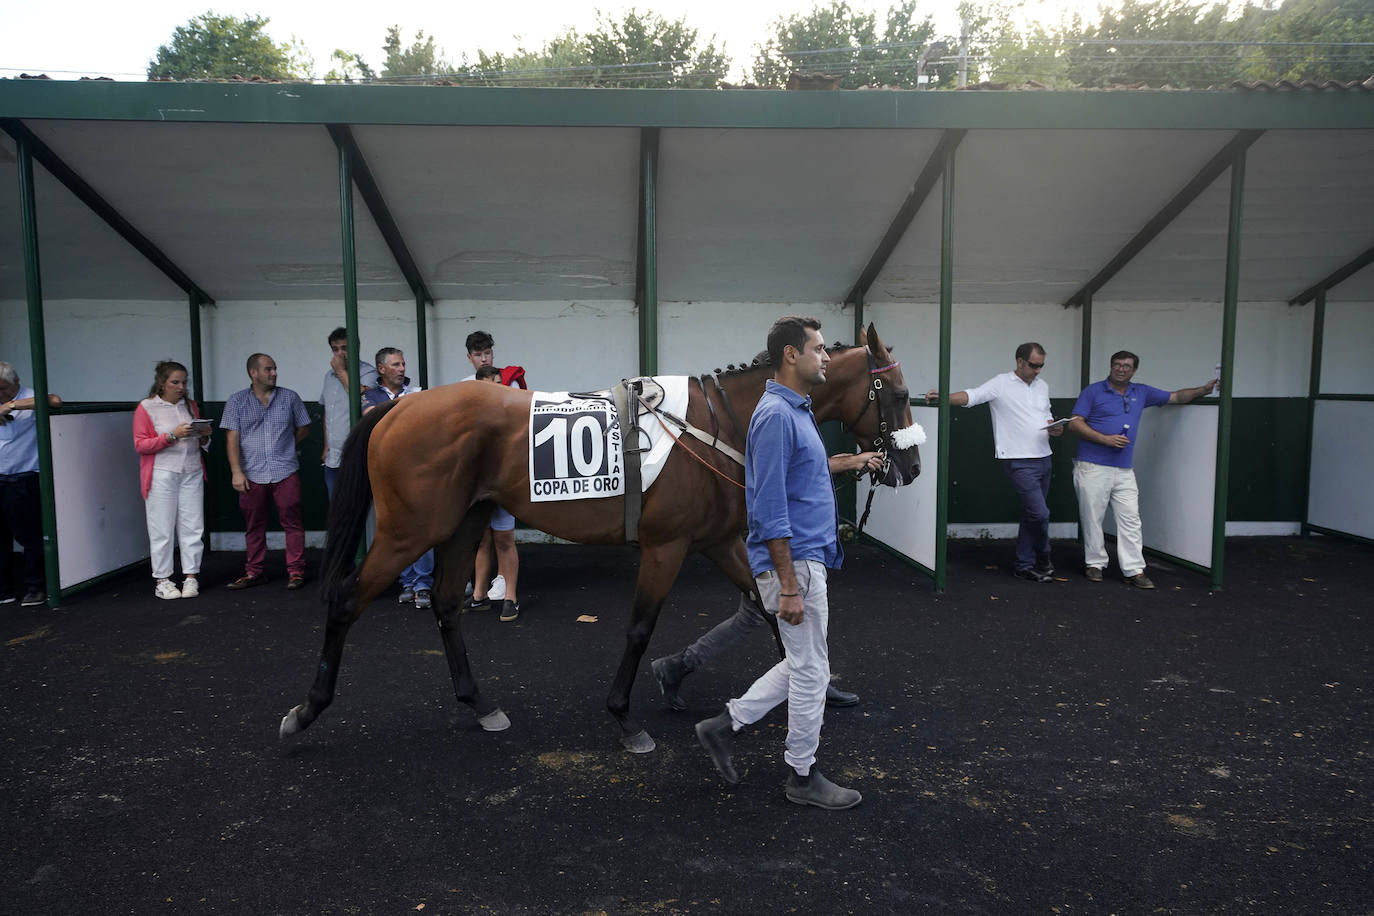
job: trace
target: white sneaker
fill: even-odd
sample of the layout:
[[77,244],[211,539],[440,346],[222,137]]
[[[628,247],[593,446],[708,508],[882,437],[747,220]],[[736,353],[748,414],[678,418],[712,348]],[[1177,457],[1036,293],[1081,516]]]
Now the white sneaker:
[[488,598],[494,601],[503,601],[506,595],[506,583],[502,575],[498,575],[493,581],[488,592]]
[[155,589],[155,597],[162,599],[177,599],[181,597],[181,593],[177,587],[172,583],[170,579],[162,579],[157,582]]
[[185,577],[181,590],[181,598],[191,598],[198,597],[199,593],[198,586],[198,581],[195,576],[189,575]]

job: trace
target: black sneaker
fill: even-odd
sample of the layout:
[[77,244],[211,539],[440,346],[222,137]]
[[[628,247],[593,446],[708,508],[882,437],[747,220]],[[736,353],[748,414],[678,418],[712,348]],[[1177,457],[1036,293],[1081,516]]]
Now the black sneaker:
[[469,598],[462,606],[462,613],[466,613],[470,611],[485,610],[491,608],[491,602],[489,598]]
[[1049,558],[1045,557],[1040,560],[1032,567],[1033,571],[1040,574],[1048,579],[1053,578],[1055,570]]
[[46,604],[47,598],[45,591],[34,589],[29,589],[21,600],[21,607],[29,607],[40,606]]
[[1051,576],[1040,572],[1033,568],[1019,568],[1014,571],[1014,576],[1018,578],[1034,582],[1047,582],[1051,581]]
[[502,609],[499,616],[499,620],[503,622],[508,622],[516,620],[519,616],[520,612],[520,607],[518,603],[511,600],[507,599],[502,602]]

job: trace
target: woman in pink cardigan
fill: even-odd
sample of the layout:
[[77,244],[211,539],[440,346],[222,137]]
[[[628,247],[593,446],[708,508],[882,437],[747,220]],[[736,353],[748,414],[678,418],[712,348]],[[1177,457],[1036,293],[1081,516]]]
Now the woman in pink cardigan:
[[[203,453],[207,448],[211,431],[208,423],[192,423],[200,417],[198,406],[186,396],[187,370],[181,363],[164,360],[156,365],[155,380],[148,397],[139,403],[133,414],[133,440],[140,457],[141,492],[144,498],[156,597],[164,599],[197,597],[199,568],[203,552],[204,513],[203,490],[205,475]],[[171,581],[174,543],[180,546],[184,582],[180,589]]]

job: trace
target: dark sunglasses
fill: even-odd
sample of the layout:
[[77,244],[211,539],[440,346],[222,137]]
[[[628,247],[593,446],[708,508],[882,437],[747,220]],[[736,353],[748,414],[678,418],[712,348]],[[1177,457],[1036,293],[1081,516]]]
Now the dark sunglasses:
[[1044,362],[1037,363],[1026,360],[1026,365],[1033,369],[1038,370],[1043,369]]

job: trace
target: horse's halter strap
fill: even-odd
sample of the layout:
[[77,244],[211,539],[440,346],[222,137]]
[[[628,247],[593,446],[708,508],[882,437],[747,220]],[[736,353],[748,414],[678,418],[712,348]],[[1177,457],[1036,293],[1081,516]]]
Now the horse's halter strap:
[[884,385],[880,374],[900,366],[900,361],[895,361],[886,366],[878,367],[872,353],[866,352],[870,378],[866,400],[863,407],[851,423],[847,424],[850,431],[858,437],[857,426],[869,408],[877,404],[879,433],[872,441],[873,449],[884,453],[884,467],[882,473],[885,474],[889,460],[886,454],[888,449],[900,450],[892,440],[893,432],[883,411],[883,405],[879,403]]

